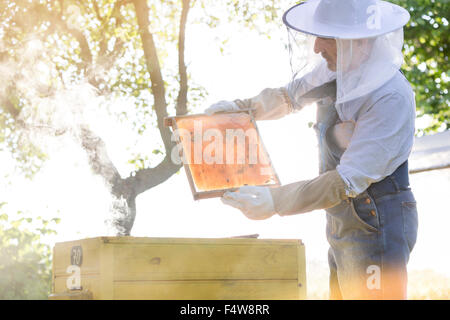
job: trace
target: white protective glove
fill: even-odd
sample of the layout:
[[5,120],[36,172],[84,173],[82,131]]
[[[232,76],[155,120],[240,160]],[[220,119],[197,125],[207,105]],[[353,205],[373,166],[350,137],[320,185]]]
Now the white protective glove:
[[249,219],[258,220],[268,219],[275,214],[274,202],[270,191],[268,187],[252,186],[243,186],[236,192],[226,192],[221,199],[223,203],[234,207],[242,211]]
[[204,111],[204,113],[210,116],[214,114],[219,112],[238,111],[240,110],[239,106],[236,103],[232,101],[220,101],[214,104],[213,104]]

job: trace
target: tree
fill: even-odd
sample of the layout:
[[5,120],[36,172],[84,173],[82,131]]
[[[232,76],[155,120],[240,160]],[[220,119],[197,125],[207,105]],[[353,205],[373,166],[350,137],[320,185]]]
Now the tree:
[[405,53],[405,63],[403,68],[407,78],[413,86],[416,96],[418,116],[429,115],[433,117],[434,121],[431,126],[425,129],[425,132],[435,131],[441,127],[445,129],[450,129],[450,102],[448,92],[448,79],[449,81],[448,68],[449,62],[448,55],[449,49],[448,24],[448,12],[450,12],[450,1],[424,0],[409,0],[403,1],[395,0],[396,3],[410,11],[411,19],[404,29],[405,39],[404,51]]
[[[171,131],[164,126],[163,120],[170,112],[179,115],[186,114],[204,95],[202,88],[193,84],[187,71],[184,54],[185,50],[185,35],[188,15],[194,1],[186,0],[147,1],[143,0],[53,0],[15,1],[7,0],[0,3],[0,68],[6,76],[0,86],[0,143],[13,154],[25,170],[31,174],[37,171],[46,157],[45,153],[27,139],[23,139],[24,133],[39,128],[55,136],[70,134],[77,138],[88,156],[90,165],[94,173],[102,176],[114,199],[113,210],[119,213],[114,222],[120,235],[129,235],[136,215],[136,197],[143,192],[164,182],[180,169],[181,165],[171,162],[171,150],[175,145],[171,138]],[[78,123],[74,126],[57,126],[54,121],[54,109],[44,107],[54,103],[53,98],[72,85],[87,82],[97,93],[111,97],[134,97],[136,109],[118,115],[126,118],[127,113],[133,113],[133,123],[138,135],[151,129],[149,123],[154,123],[161,137],[161,148],[155,146],[152,155],[159,163],[151,167],[147,155],[139,154],[129,161],[135,164],[135,170],[126,177],[122,177],[109,157],[105,145],[100,136],[83,123]],[[280,9],[275,0],[241,2],[229,0],[219,5],[230,13],[228,20],[236,20],[253,28],[261,18],[267,21],[275,18]],[[205,0],[199,0],[194,4],[205,13],[197,22],[205,23],[213,27],[220,22],[209,5],[216,2]],[[83,89],[82,94],[89,96],[93,91]]]
[[[40,83],[31,83],[24,78],[27,70],[19,70],[9,78],[8,84],[3,88],[2,101],[4,125],[10,126],[11,132],[18,132],[18,127],[27,128],[26,119],[18,117],[25,107],[37,102],[36,98],[49,97],[68,84],[65,78],[69,72],[72,81],[83,78],[93,87],[105,94],[110,92],[130,94],[137,98],[137,104],[145,108],[149,107],[149,102],[144,100],[140,91],[150,89],[153,99],[151,108],[154,112],[166,155],[159,164],[152,168],[141,168],[128,177],[122,178],[108,156],[102,139],[85,125],[80,124],[77,133],[81,145],[87,152],[92,170],[103,177],[113,196],[118,200],[114,202],[115,209],[124,214],[116,221],[120,234],[129,234],[133,224],[136,212],[135,199],[138,194],[161,183],[179,170],[180,166],[171,162],[170,153],[173,146],[170,130],[163,125],[163,120],[167,115],[166,85],[163,78],[157,50],[151,29],[149,16],[151,11],[146,1],[139,0],[131,1],[67,1],[2,1],[2,27],[5,49],[2,53],[4,64],[23,64],[27,57],[17,55],[33,54],[32,68],[36,68],[35,59],[43,60],[60,79],[51,77]],[[176,112],[178,115],[187,113],[187,74],[184,59],[185,28],[190,1],[184,0],[181,3],[178,44],[179,48],[179,89],[176,105]],[[126,63],[125,66],[117,66],[118,61],[128,49],[134,53],[142,51],[143,55]],[[106,70],[114,69],[118,73],[116,77],[107,74]],[[39,52],[29,50],[32,45],[38,46]],[[25,82],[25,88],[19,88],[21,80]],[[38,93],[25,92],[34,88]],[[54,134],[65,134],[64,129]],[[52,63],[57,57],[60,62]],[[51,122],[42,125],[53,126]]]

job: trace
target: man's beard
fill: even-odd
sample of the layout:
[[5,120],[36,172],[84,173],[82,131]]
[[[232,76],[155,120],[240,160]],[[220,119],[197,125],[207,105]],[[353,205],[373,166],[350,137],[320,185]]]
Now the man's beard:
[[336,63],[334,62],[333,61],[330,56],[324,53],[322,53],[322,57],[326,60],[327,64],[329,70],[334,71],[332,72],[336,71]]

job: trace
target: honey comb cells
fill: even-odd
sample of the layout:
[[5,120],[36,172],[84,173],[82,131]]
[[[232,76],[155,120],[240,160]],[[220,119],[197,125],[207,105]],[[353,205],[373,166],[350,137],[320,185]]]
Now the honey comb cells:
[[245,185],[259,186],[264,185],[278,185],[279,181],[268,155],[264,148],[255,123],[251,115],[247,112],[239,112],[237,113],[224,113],[211,116],[203,115],[192,115],[181,117],[173,117],[171,123],[174,129],[178,130],[178,137],[183,150],[185,169],[189,170],[188,177],[192,179],[196,189],[200,192],[217,191],[224,191],[211,194],[207,197],[219,196],[228,190],[234,190]]

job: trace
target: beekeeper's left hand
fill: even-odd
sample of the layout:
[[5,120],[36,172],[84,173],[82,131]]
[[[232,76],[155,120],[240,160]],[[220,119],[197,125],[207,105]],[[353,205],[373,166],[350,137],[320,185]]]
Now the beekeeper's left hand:
[[274,204],[271,193],[268,187],[250,186],[243,186],[236,192],[226,192],[221,199],[223,203],[234,207],[242,211],[249,219],[256,220],[263,220],[269,218],[275,214]]

